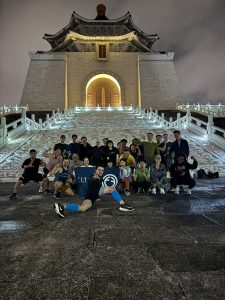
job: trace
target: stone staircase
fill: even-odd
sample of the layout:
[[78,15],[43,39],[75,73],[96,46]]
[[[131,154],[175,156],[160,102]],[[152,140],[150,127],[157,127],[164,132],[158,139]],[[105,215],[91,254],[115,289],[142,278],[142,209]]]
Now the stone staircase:
[[[115,145],[123,138],[127,139],[129,145],[134,137],[143,139],[150,130],[155,134],[161,134],[167,132],[171,141],[174,141],[172,129],[162,128],[158,121],[151,120],[144,116],[129,110],[123,111],[112,111],[104,110],[98,111],[89,111],[75,112],[69,115],[64,119],[60,121],[53,127],[47,130],[32,132],[27,131],[26,133],[12,141],[0,151],[0,175],[1,181],[14,181],[22,173],[21,164],[29,155],[29,151],[32,147],[38,151],[38,157],[42,157],[43,151],[49,148],[53,148],[54,144],[59,141],[59,137],[62,133],[66,135],[66,142],[70,143],[72,134],[77,134],[79,139],[83,136],[87,136],[88,142],[94,146],[97,140],[102,140],[105,136],[113,140]],[[182,129],[181,132],[183,137],[188,140],[190,147],[190,153],[198,159],[200,168],[210,169],[212,171],[218,171],[224,174],[224,163],[225,165],[224,149],[215,146],[205,138],[188,130]]]

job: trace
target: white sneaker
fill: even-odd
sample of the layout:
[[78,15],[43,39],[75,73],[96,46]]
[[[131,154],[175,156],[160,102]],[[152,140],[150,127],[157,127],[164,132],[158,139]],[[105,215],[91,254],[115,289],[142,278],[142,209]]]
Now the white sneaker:
[[156,194],[156,188],[152,188],[152,194]]
[[179,194],[179,187],[176,187],[175,190],[175,194]]
[[187,189],[187,193],[188,195],[192,194],[192,193],[191,189]]
[[43,191],[43,189],[41,185],[39,188],[39,193],[42,193]]
[[165,192],[164,188],[160,188],[160,194],[165,194]]
[[126,196],[130,196],[130,192],[128,190],[124,190],[125,197]]

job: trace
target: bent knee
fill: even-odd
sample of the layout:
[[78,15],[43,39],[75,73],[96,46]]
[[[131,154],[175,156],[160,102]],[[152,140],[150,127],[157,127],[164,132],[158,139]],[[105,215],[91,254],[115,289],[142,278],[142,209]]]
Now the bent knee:
[[91,208],[87,206],[80,206],[79,212],[80,211],[81,212],[85,212],[89,209]]

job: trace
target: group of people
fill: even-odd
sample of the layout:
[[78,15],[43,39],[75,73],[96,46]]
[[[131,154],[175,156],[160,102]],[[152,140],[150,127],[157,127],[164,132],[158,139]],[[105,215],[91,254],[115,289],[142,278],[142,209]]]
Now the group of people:
[[[80,205],[74,204],[68,204],[62,205],[55,202],[55,211],[60,217],[64,217],[64,210],[75,211],[85,211],[90,208],[93,204],[101,195],[111,193],[114,199],[120,203],[120,209],[124,211],[131,211],[135,209],[125,202],[118,191],[124,192],[125,196],[129,196],[132,186],[134,193],[149,193],[156,194],[158,190],[160,194],[165,194],[165,186],[168,182],[168,177],[170,177],[170,190],[179,195],[179,185],[188,185],[187,193],[190,194],[192,189],[195,185],[195,181],[191,176],[189,170],[197,168],[197,161],[192,155],[193,164],[188,163],[189,149],[188,142],[181,137],[180,131],[176,130],[174,132],[175,141],[170,142],[166,133],[162,135],[156,134],[156,142],[153,141],[153,135],[151,132],[147,133],[147,140],[143,139],[133,138],[131,146],[127,146],[128,141],[124,138],[115,147],[113,141],[105,137],[101,146],[99,139],[93,147],[88,143],[87,138],[83,136],[79,142],[76,134],[72,135],[72,142],[67,145],[65,135],[60,135],[60,142],[54,145],[53,150],[49,149],[43,152],[43,156],[47,159],[47,163],[36,157],[38,153],[33,149],[30,150],[30,157],[23,162],[22,167],[24,170],[22,175],[15,184],[13,193],[9,199],[16,199],[18,192],[22,185],[30,181],[40,182],[40,191],[45,194],[52,193],[50,188],[53,188],[54,198],[59,199],[62,192],[72,196],[76,191],[76,167],[95,167],[94,175],[92,174],[89,180],[84,202]],[[111,187],[102,187],[101,178],[105,168],[111,169],[114,168],[119,168],[119,188]],[[43,166],[43,174],[39,173],[39,166]],[[50,186],[53,181],[53,187]]]

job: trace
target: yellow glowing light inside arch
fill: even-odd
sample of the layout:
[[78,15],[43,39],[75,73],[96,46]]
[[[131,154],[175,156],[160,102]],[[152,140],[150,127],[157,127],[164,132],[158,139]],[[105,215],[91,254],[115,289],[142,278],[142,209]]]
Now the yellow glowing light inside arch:
[[118,82],[113,76],[106,74],[98,74],[94,76],[93,76],[88,82],[86,86],[86,107],[88,102],[87,97],[87,95],[88,89],[91,83],[96,80],[99,79],[103,78],[106,79],[112,80],[116,85],[119,91],[119,100],[121,104],[121,91],[120,86]]

